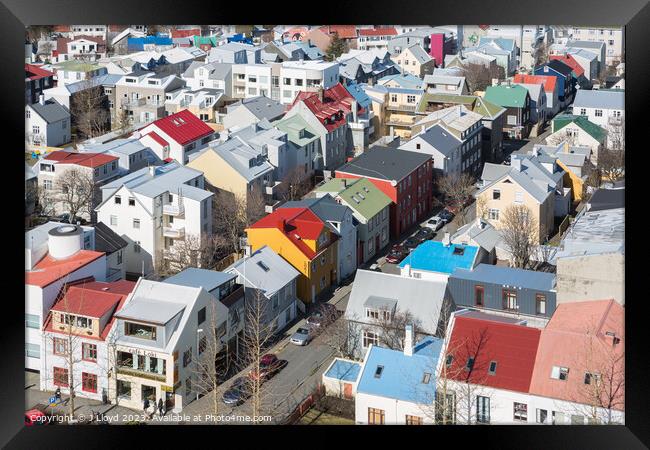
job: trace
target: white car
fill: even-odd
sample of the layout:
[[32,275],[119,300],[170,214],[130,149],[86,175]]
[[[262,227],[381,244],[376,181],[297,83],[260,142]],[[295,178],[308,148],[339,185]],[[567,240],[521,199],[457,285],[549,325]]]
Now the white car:
[[307,345],[312,338],[313,334],[310,328],[299,328],[292,336],[290,342],[296,345],[303,346]]
[[426,222],[425,227],[432,229],[433,231],[437,231],[443,227],[446,223],[446,221],[440,217],[438,216],[434,216]]

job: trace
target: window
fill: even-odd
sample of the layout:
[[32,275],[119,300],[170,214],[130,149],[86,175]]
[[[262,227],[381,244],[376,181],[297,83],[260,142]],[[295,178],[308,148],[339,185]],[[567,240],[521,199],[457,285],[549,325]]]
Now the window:
[[198,316],[198,325],[201,325],[206,319],[206,307],[203,307],[203,308],[199,310],[197,314]]
[[587,113],[586,108],[581,108],[580,111],[580,115],[586,115]]
[[445,363],[447,367],[450,367],[453,361],[453,355],[448,355]]
[[131,336],[143,339],[156,340],[156,327],[147,325],[130,322],[124,322],[124,332],[126,336]]
[[40,345],[36,344],[25,343],[25,354],[28,358],[29,357],[37,359],[40,359]]
[[30,111],[28,108],[26,111],[26,118],[30,119],[28,118],[30,118]]
[[542,424],[548,423],[548,411],[544,409],[539,409],[538,407],[536,410],[536,422]]
[[523,203],[523,193],[521,192],[515,192],[515,198],[514,203],[519,203],[519,204]]
[[56,355],[61,355],[65,356],[67,349],[67,342],[65,339],[61,338],[53,338],[53,353]]
[[283,78],[283,84],[286,85],[291,85],[291,79],[289,78]]
[[117,216],[113,215],[111,215],[110,218],[110,225],[113,226],[117,226],[118,222],[117,221]]
[[198,346],[198,351],[201,355],[207,346],[207,336],[203,335],[202,335],[199,341]]
[[191,363],[192,359],[192,347],[191,347],[183,353],[183,367],[186,367]]
[[97,393],[97,375],[84,372],[82,372],[82,390],[88,392]]
[[565,414],[560,412],[554,411],[552,413],[552,423],[553,425],[558,424],[564,424],[565,422]]
[[514,115],[508,115],[507,118],[507,124],[510,125],[516,125],[517,123],[517,117]]
[[129,206],[135,206],[135,198],[131,197],[129,199]]
[[378,365],[375,371],[374,377],[377,378],[381,378],[382,372],[383,374],[384,366],[380,365]]
[[493,201],[494,200],[499,200],[500,198],[500,190],[496,189],[495,188],[492,192]]
[[407,415],[406,416],[406,425],[422,425],[423,423],[422,418],[417,416]]
[[546,314],[546,296],[543,294],[536,294],[536,314]]
[[488,372],[489,375],[495,375],[496,373],[497,366],[497,362],[495,361],[491,361],[489,365]]
[[603,115],[603,111],[600,109],[596,109],[595,112],[595,116],[598,117],[602,117]]
[[499,210],[497,209],[489,209],[488,214],[489,219],[492,220],[499,221]]
[[303,86],[303,80],[301,79],[295,79],[295,85],[298,86]]
[[279,305],[279,298],[278,294],[275,294],[272,298],[272,307],[273,309],[277,309]]
[[470,371],[472,370],[474,365],[475,359],[474,357],[468,357],[467,362],[465,368],[466,371]]
[[121,204],[121,197],[119,196],[115,196],[114,199],[114,203],[117,204]]
[[514,402],[513,407],[514,411],[513,418],[516,421],[520,421],[527,422],[527,404],[520,403],[516,402]]
[[514,311],[518,310],[517,297],[516,291],[508,289],[503,289],[502,298],[503,299],[502,306],[504,310],[514,310]]
[[363,347],[366,348],[370,346],[371,344],[377,346],[379,342],[378,335],[375,333],[368,331],[364,330],[363,335]]
[[430,382],[431,374],[432,373],[427,373],[425,372],[423,376],[422,384],[428,384]]
[[62,387],[67,387],[69,383],[68,373],[68,369],[55,367],[53,369],[53,381],[54,385]]
[[97,345],[95,344],[83,343],[82,346],[82,356],[84,360],[91,361],[96,361],[97,359]]
[[415,103],[416,98],[415,95],[407,95],[407,103]]
[[29,328],[40,329],[40,320],[38,315],[30,314],[26,314],[25,317],[25,326]]
[[192,387],[191,378],[187,378],[185,384],[185,388],[186,386],[185,392],[186,396],[187,396],[191,395],[192,389]]
[[478,306],[484,306],[484,287],[480,285],[476,285],[478,286],[475,286],[475,305]]
[[391,94],[391,100],[389,100],[393,103],[396,103],[398,100],[397,94]]
[[140,241],[135,241],[134,244],[134,252],[136,253],[140,253],[141,251]]
[[373,408],[368,408],[368,423],[372,425],[383,425],[385,421],[385,414],[384,410]]
[[556,366],[552,366],[551,378],[559,380],[566,381],[568,377],[569,369],[569,368],[562,367]]
[[53,189],[53,181],[51,180],[45,180],[44,179],[43,184],[45,190],[49,190]]
[[600,380],[600,374],[587,372],[585,374],[584,380],[584,384],[587,385],[591,385],[593,380],[593,382],[598,383]]
[[140,227],[140,219],[133,219],[133,228],[135,229],[139,229]]
[[123,255],[121,249],[117,254],[117,264],[120,265],[122,264],[123,260]]
[[476,419],[477,423],[486,424],[490,424],[490,398],[483,396],[477,396],[477,410],[476,414],[477,418]]

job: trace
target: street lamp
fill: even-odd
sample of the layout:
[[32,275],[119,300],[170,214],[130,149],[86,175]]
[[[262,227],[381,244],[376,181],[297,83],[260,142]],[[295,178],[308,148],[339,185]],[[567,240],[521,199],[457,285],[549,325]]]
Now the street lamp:
[[[198,330],[197,328],[196,345],[197,343],[196,348],[197,353],[196,355],[197,361],[198,363],[199,353],[199,336],[204,330],[201,328],[199,328]],[[196,400],[200,399],[199,398],[199,394],[197,390],[196,396]]]

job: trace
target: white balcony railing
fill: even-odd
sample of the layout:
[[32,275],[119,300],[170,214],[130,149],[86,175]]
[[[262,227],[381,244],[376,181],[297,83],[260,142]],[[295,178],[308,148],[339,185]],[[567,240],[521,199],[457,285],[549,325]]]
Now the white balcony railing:
[[178,228],[167,227],[163,227],[163,236],[175,239],[179,239],[184,238],[185,234],[185,230],[184,227]]
[[184,213],[184,206],[181,204],[176,204],[171,203],[167,204],[163,204],[163,214],[176,217],[182,216]]

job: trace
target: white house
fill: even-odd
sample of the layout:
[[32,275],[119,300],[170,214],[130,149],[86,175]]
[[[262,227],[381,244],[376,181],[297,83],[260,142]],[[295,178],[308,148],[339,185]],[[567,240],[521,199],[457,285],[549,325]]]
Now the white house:
[[406,277],[429,280],[439,282],[446,283],[448,278],[457,268],[466,269],[471,269],[479,263],[479,248],[475,246],[459,244],[451,244],[450,237],[446,234],[443,241],[426,241],[414,249],[398,266],[401,270],[401,276]]
[[159,167],[146,167],[102,186],[102,201],[95,209],[98,221],[105,224],[129,243],[125,251],[126,272],[133,274],[148,274],[165,262],[178,256],[177,252],[185,248],[193,248],[204,244],[212,229],[212,193],[204,190],[204,178],[201,172],[182,166],[175,161]]
[[69,109],[65,106],[53,99],[45,100],[45,96],[41,94],[38,102],[33,104],[27,104],[25,107],[25,133],[26,143],[36,146],[59,147],[64,145],[70,142],[71,136],[70,113]]
[[207,63],[199,61],[193,61],[182,75],[182,78],[192,90],[197,90],[201,88],[207,88],[220,90],[229,97],[233,97],[232,86],[232,69],[233,65],[229,63],[216,63],[218,62]]
[[314,92],[321,88],[326,90],[337,84],[339,79],[339,64],[335,62],[313,61],[306,61],[286,61],[282,63],[279,82],[281,91],[281,96],[279,101],[284,104],[291,104],[294,100],[300,91],[307,91]]
[[263,120],[274,121],[281,119],[284,115],[286,106],[270,98],[263,96],[257,96],[243,99],[227,106],[227,112],[223,119],[223,124],[225,129],[231,129],[236,127],[240,129]]
[[573,105],[573,113],[577,115],[587,116],[588,120],[609,131],[608,136],[609,145],[612,145],[612,140],[617,136],[621,134],[619,130],[624,130],[625,110],[625,91],[599,89],[601,90],[581,90],[577,91]]

